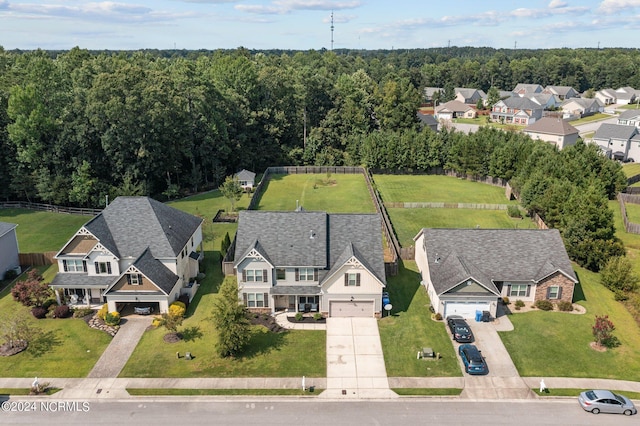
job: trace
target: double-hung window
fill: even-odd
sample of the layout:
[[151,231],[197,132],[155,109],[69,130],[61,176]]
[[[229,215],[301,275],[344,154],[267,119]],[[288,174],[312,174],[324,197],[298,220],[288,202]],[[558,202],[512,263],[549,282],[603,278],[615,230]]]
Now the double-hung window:
[[559,286],[550,286],[548,290],[548,299],[557,299],[559,298],[560,288]]
[[110,274],[112,273],[111,264],[110,262],[94,262],[94,263],[96,274]]
[[360,286],[360,273],[345,273],[345,286]]
[[315,281],[315,269],[313,268],[299,268],[298,271],[298,281]]
[[527,295],[527,289],[528,285],[526,284],[512,284],[511,287],[509,294],[509,297],[526,297]]
[[268,281],[267,270],[259,269],[245,269],[242,273],[244,282],[264,282]]
[[86,262],[80,259],[69,259],[67,260],[63,260],[63,267],[65,272],[86,272]]

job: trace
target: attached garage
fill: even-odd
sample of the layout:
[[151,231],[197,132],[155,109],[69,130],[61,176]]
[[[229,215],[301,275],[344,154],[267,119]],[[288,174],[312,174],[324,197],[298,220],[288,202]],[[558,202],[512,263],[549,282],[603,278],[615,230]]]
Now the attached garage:
[[355,301],[330,301],[329,316],[334,317],[374,317],[374,301]]
[[458,315],[468,319],[474,319],[476,315],[476,311],[490,311],[490,303],[472,302],[445,302],[445,306],[444,315],[445,318],[451,315]]

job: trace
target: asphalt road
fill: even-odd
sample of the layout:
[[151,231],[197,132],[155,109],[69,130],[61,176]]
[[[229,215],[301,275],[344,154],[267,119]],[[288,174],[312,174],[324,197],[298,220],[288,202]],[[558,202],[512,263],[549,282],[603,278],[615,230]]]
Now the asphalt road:
[[[639,416],[608,415],[604,414],[594,415],[583,411],[574,398],[546,400],[472,402],[442,398],[409,398],[393,401],[322,401],[306,399],[257,399],[243,398],[233,399],[205,397],[161,398],[147,398],[131,401],[96,400],[92,401],[63,401],[23,398],[8,400],[16,403],[16,410],[20,401],[34,404],[28,412],[23,404],[21,411],[8,411],[0,412],[0,425],[21,424],[73,425],[77,424],[160,425],[242,425],[329,425],[333,426],[350,425],[480,425],[626,425],[637,424]],[[58,402],[68,404],[66,408],[53,409]],[[40,406],[41,401],[47,401],[44,407]]]

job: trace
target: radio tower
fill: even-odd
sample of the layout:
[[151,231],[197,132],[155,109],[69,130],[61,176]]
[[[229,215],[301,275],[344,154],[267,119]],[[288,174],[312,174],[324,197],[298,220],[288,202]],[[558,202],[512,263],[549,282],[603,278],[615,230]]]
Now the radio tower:
[[334,18],[333,11],[332,9],[331,16],[331,24],[330,28],[331,30],[331,51],[333,50],[334,38],[333,39],[334,27]]

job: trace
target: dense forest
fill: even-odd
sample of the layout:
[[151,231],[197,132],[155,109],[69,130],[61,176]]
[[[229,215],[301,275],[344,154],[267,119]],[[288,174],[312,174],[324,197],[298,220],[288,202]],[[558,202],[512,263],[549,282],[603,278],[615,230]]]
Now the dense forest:
[[622,245],[614,236],[613,219],[605,204],[626,184],[619,165],[600,156],[596,148],[581,143],[560,153],[548,144],[533,141],[521,134],[485,128],[470,136],[447,130],[437,133],[421,128],[416,117],[424,86],[512,89],[517,83],[569,85],[580,91],[625,86],[640,88],[640,52],[635,49],[498,50],[487,48],[448,48],[393,51],[250,51],[242,48],[222,51],[175,51],[93,52],[77,48],[62,52],[32,51],[7,51],[0,49],[0,199],[41,201],[59,204],[100,207],[106,195],[149,195],[163,199],[218,186],[226,176],[244,167],[259,172],[268,166],[286,164],[363,165],[371,168],[425,170],[439,166],[474,176],[490,175],[511,180],[522,195],[523,205],[563,231],[571,257],[596,271],[610,255],[621,253]]

